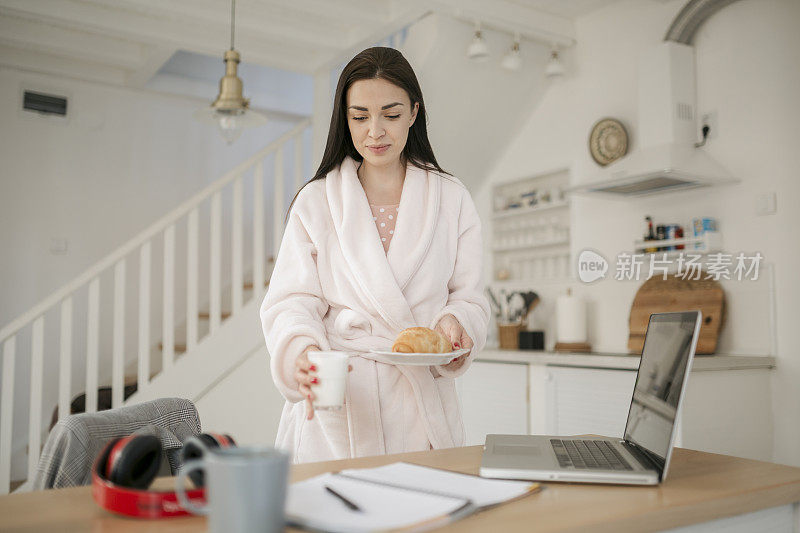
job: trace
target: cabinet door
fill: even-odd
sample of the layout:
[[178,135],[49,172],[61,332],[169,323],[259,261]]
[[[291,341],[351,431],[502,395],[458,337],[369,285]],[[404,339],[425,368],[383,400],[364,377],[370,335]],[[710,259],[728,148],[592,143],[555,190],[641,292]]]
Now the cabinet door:
[[571,435],[594,434],[619,438],[623,435],[637,372],[630,370],[596,369],[561,367],[532,366],[531,376],[532,398],[532,414],[531,433],[542,434]]
[[486,435],[490,433],[528,434],[528,377],[527,364],[483,362],[473,362],[467,372],[456,380],[461,404],[466,436],[466,445],[484,445]]

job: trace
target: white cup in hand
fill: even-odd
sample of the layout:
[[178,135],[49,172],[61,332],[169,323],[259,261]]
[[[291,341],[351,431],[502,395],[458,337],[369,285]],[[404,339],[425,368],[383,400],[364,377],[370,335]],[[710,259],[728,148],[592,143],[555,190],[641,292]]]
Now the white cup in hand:
[[349,355],[345,352],[331,351],[313,351],[308,351],[308,361],[316,367],[317,383],[310,385],[314,395],[313,408],[316,410],[337,410],[343,408],[348,368]]

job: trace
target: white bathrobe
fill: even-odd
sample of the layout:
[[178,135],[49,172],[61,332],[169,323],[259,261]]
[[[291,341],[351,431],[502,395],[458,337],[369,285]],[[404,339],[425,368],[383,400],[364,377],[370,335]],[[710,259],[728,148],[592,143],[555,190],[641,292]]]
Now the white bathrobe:
[[[485,343],[490,309],[483,292],[481,222],[469,192],[458,179],[408,165],[392,240],[385,253],[365,193],[356,174],[358,163],[348,156],[338,168],[302,189],[292,208],[260,315],[270,357],[273,380],[286,400],[275,445],[292,453],[294,463],[463,446],[465,435],[454,379],[465,372]],[[405,328],[419,326],[433,328],[445,314],[454,314],[475,345],[461,369],[451,372],[439,366],[405,366],[382,362],[380,356],[369,355],[369,350],[390,350],[397,335]],[[306,420],[304,400],[295,377],[295,359],[310,346],[350,352],[353,371],[348,374],[345,408],[339,411],[316,411],[312,420]]]

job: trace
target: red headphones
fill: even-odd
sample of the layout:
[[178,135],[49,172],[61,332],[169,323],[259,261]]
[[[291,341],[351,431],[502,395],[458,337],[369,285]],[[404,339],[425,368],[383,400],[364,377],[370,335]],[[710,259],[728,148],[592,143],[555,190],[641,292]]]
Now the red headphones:
[[[155,518],[189,515],[179,504],[174,491],[151,491],[147,490],[160,468],[163,452],[160,439],[152,435],[136,435],[111,440],[98,456],[93,466],[93,497],[100,506],[115,513],[136,517]],[[234,447],[237,443],[228,435],[204,433],[192,437],[187,440],[180,451],[181,464],[189,459],[200,458],[208,449]],[[190,477],[197,488],[186,493],[190,500],[205,500],[202,472],[193,472]]]

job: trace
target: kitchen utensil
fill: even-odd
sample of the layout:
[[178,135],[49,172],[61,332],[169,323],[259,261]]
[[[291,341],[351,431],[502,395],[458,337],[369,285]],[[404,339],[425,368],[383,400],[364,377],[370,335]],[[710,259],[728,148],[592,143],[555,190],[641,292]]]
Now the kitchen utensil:
[[711,354],[715,353],[720,332],[724,323],[725,311],[725,295],[722,287],[718,281],[702,279],[708,274],[702,270],[698,280],[684,279],[674,275],[669,275],[664,280],[660,274],[649,279],[640,287],[636,294],[630,311],[628,348],[630,352],[640,354],[643,348],[645,334],[651,313],[697,310],[702,311],[702,322],[695,354]]
[[527,310],[526,315],[530,313],[540,301],[538,296],[534,291],[529,291],[523,294],[524,302],[525,309]]
[[501,320],[508,323],[509,319],[508,298],[505,289],[501,289],[500,293],[501,315]]
[[515,322],[521,320],[523,313],[525,309],[525,302],[524,298],[521,293],[517,292],[512,292],[508,298],[509,310],[511,314],[510,321]]
[[486,287],[486,290],[490,298],[491,303],[494,310],[495,318],[497,319],[500,317],[501,307],[496,298],[489,287]]
[[369,353],[381,356],[389,362],[399,365],[421,366],[440,365],[445,365],[449,363],[454,359],[471,351],[465,347],[451,352],[443,353],[401,353],[389,351],[371,350]]

